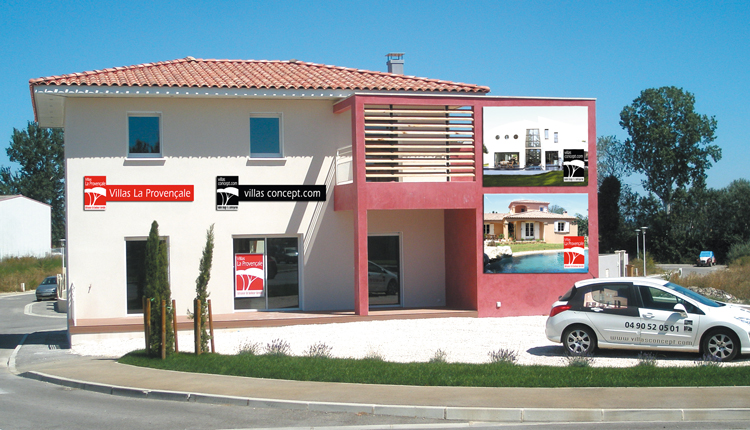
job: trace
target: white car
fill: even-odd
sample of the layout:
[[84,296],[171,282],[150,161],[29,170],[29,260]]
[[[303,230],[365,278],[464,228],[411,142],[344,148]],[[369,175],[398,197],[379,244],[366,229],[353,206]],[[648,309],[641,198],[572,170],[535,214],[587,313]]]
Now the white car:
[[601,278],[578,282],[553,305],[546,323],[546,335],[549,340],[563,344],[567,353],[571,355],[590,355],[596,348],[695,352],[705,354],[718,361],[729,361],[741,354],[750,353],[750,312],[739,306],[716,302],[676,284],[663,280],[648,278]]

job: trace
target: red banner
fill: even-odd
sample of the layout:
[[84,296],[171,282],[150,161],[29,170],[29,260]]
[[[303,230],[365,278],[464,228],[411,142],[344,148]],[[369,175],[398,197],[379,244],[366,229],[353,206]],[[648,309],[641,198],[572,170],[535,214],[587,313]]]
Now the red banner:
[[235,298],[256,297],[263,297],[264,291],[264,280],[265,276],[264,265],[264,254],[235,254]]
[[147,201],[151,202],[178,201],[194,201],[194,185],[106,185],[106,176],[84,176],[84,210],[105,210],[108,201]]
[[585,240],[584,236],[564,236],[564,269],[579,269],[585,267]]

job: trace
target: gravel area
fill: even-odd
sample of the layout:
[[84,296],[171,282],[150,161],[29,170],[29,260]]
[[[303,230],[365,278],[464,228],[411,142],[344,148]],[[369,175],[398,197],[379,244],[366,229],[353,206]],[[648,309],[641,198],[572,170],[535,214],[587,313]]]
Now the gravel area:
[[[303,355],[311,345],[321,342],[330,347],[332,356],[359,358],[376,354],[388,361],[400,362],[429,361],[439,349],[445,353],[448,362],[482,363],[490,361],[489,352],[502,349],[514,351],[518,357],[518,364],[562,366],[569,365],[562,346],[548,341],[544,334],[545,316],[497,318],[453,318],[377,321],[254,328],[215,331],[217,352],[224,354],[235,354],[243,345],[258,344],[262,351],[268,343],[278,339],[287,342],[293,355]],[[139,334],[124,334],[116,338],[86,341],[74,346],[73,352],[80,355],[118,357],[130,351],[144,348],[143,336]],[[596,367],[626,367],[638,364],[638,351],[597,350],[592,365]],[[670,353],[656,353],[658,366],[695,366],[700,357],[696,354]],[[183,351],[193,351],[192,332],[181,332],[177,341]],[[744,357],[726,365],[750,365],[750,358]]]

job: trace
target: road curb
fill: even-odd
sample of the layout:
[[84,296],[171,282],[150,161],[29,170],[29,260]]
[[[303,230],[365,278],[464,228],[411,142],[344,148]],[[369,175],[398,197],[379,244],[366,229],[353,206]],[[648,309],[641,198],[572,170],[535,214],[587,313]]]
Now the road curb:
[[125,397],[254,407],[316,411],[322,412],[365,413],[376,415],[453,420],[513,423],[591,422],[650,422],[677,421],[681,422],[702,421],[729,421],[750,420],[750,408],[692,409],[661,409],[547,408],[493,408],[438,406],[389,405],[303,401],[256,398],[147,389],[94,383],[65,378],[36,371],[29,371],[18,375],[27,378],[72,388]]

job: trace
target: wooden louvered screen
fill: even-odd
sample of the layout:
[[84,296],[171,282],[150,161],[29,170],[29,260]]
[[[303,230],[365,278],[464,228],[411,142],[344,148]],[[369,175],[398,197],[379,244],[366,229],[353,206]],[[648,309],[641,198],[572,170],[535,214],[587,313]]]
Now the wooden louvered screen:
[[475,180],[474,134],[474,113],[472,107],[458,106],[395,106],[367,105],[364,112],[365,128],[365,149],[366,177],[368,181],[428,181]]

